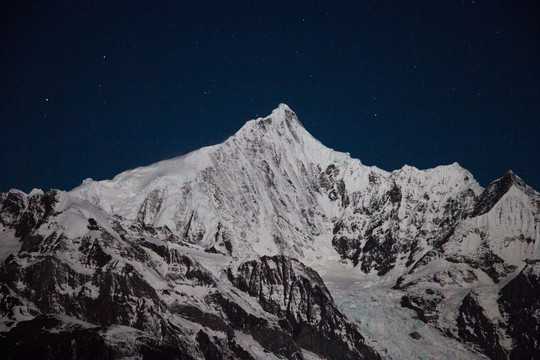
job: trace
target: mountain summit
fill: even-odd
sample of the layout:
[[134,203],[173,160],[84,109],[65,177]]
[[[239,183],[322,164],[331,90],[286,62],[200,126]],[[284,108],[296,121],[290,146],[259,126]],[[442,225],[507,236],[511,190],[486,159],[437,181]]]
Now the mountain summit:
[[407,165],[390,173],[328,148],[311,136],[288,106],[281,104],[270,116],[248,121],[238,132],[220,144],[193,151],[186,155],[121,173],[111,180],[95,181],[88,179],[72,191],[33,191],[29,194],[14,190],[0,195],[0,354],[6,358],[32,357],[49,352],[53,358],[81,356],[92,351],[97,357],[226,358],[351,359],[404,358],[520,358],[537,356],[540,324],[538,301],[532,301],[539,282],[540,238],[540,195],[511,172],[483,189],[469,172],[456,163],[423,171]]
[[[223,236],[234,246],[232,252],[239,256],[255,253],[259,255],[278,254],[289,251],[296,255],[308,248],[313,248],[313,239],[322,233],[328,225],[324,218],[334,215],[325,213],[327,209],[319,208],[319,197],[328,206],[326,196],[322,197],[318,182],[322,171],[332,164],[339,164],[355,175],[365,173],[369,168],[345,154],[336,152],[324,146],[307,132],[287,105],[282,104],[267,117],[249,121],[234,135],[221,144],[201,149],[180,157],[122,173],[109,181],[87,182],[67,194],[69,198],[78,202],[88,202],[97,207],[131,221],[138,220],[148,226],[166,226],[176,235],[188,242],[221,252],[227,252]],[[288,193],[295,196],[281,196]]]

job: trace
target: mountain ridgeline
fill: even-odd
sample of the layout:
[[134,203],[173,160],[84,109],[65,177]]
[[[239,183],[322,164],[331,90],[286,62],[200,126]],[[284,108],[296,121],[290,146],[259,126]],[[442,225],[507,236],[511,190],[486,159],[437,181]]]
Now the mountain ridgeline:
[[423,171],[407,166],[389,173],[326,147],[308,133],[291,109],[282,103],[270,116],[250,121],[226,141],[183,156],[121,173],[111,180],[95,181],[88,179],[70,192],[33,190],[29,195],[15,189],[0,195],[0,357],[4,359],[124,358],[197,359],[326,359],[441,358],[516,359],[540,358],[540,195],[510,171],[484,189],[474,179],[473,175],[456,163]]

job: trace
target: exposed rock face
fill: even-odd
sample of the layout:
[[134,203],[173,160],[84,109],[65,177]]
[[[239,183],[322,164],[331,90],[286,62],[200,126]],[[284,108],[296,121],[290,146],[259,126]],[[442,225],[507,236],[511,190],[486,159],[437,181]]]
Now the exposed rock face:
[[435,291],[427,288],[424,293],[420,294],[410,293],[412,294],[404,295],[401,299],[401,306],[408,308],[415,311],[419,319],[426,323],[436,324],[436,321],[439,317],[438,307],[444,298],[444,295],[439,291]]
[[279,317],[281,327],[292,334],[295,342],[304,348],[329,359],[357,359],[362,358],[373,359],[378,358],[377,354],[365,344],[364,339],[353,324],[349,323],[343,314],[336,308],[331,296],[319,275],[296,260],[281,256],[265,257],[258,260],[241,264],[236,271],[229,269],[228,274],[229,278],[236,287],[257,299],[263,309]]
[[[69,352],[59,332],[78,350],[93,346],[99,354],[115,356],[143,356],[257,359],[269,354],[291,359],[318,356],[324,358],[378,358],[378,351],[388,357],[440,357],[449,345],[458,347],[465,358],[522,358],[538,356],[538,273],[536,261],[540,258],[540,195],[510,171],[483,190],[468,171],[455,164],[427,170],[406,166],[391,173],[367,166],[345,154],[328,149],[310,135],[287,106],[283,104],[269,116],[251,121],[225,142],[184,156],[122,173],[111,180],[85,183],[69,192],[33,190],[29,195],[14,189],[0,197],[0,339],[14,358],[31,348],[37,354],[50,342],[53,357],[80,355],[81,350]],[[402,328],[389,339],[381,322],[390,310],[403,318],[393,325]],[[366,320],[367,309],[376,308],[375,301],[382,311]],[[365,300],[340,302],[342,294]],[[419,327],[417,318],[430,326]],[[20,336],[17,347],[12,340]]]
[[[216,278],[195,259],[182,252],[189,249],[167,242],[137,239],[127,229],[119,239],[100,229],[100,236],[93,239],[87,237],[70,239],[54,234],[32,248],[8,257],[1,267],[0,310],[7,330],[0,339],[4,358],[85,358],[85,353],[104,358],[132,356],[178,359],[200,358],[211,359],[227,358],[258,359],[256,348],[289,359],[304,359],[302,348],[321,353],[327,358],[378,359],[377,353],[367,346],[357,329],[340,313],[319,276],[296,260],[273,258],[289,270],[288,276],[302,282],[295,284],[286,282],[281,284],[292,292],[287,311],[282,305],[260,296],[252,302],[244,300],[227,280],[218,284]],[[243,285],[229,272],[232,281],[243,290]],[[268,272],[269,279],[263,281],[274,282],[276,274]],[[248,269],[255,261],[240,265],[240,269]],[[268,266],[270,259],[264,258],[258,261]],[[293,310],[291,306],[293,300],[299,305]],[[100,228],[97,224],[89,223],[91,228]],[[90,230],[95,237],[97,230]],[[303,276],[295,275],[294,269]]]
[[511,281],[506,286],[502,288],[498,302],[502,311],[508,315],[508,322],[507,331],[514,340],[514,342],[510,356],[511,359],[533,359],[540,358],[540,263],[537,261],[528,265]]
[[[461,214],[444,240],[423,256],[404,274],[399,277],[394,288],[403,292],[401,306],[414,310],[418,318],[451,337],[456,338],[493,359],[520,358],[531,358],[532,354],[538,355],[538,342],[529,340],[538,338],[534,314],[536,303],[527,293],[535,279],[531,264],[539,258],[539,195],[514,174],[510,172],[501,179],[494,182],[471,203]],[[461,304],[457,311],[456,322],[452,323],[440,316],[456,310],[453,304],[459,300]],[[509,315],[501,315],[493,303],[500,289],[501,295],[499,301],[501,313]],[[508,284],[502,287],[501,281],[512,279]],[[524,271],[518,275],[517,270],[526,265]],[[479,288],[482,292],[481,296],[474,291]],[[513,322],[519,323],[518,328],[514,327]]]
[[[296,292],[310,289],[308,301],[280,321],[274,317],[285,313],[275,311],[263,297],[259,298],[261,308],[256,311],[224,284],[218,285],[215,277],[196,260],[184,253],[190,249],[179,244],[169,232],[147,226],[125,226],[115,218],[108,218],[109,226],[96,216],[80,222],[85,236],[72,236],[54,231],[47,236],[34,234],[41,220],[32,222],[29,233],[21,234],[21,248],[18,254],[8,256],[1,267],[0,309],[6,331],[1,339],[3,358],[84,358],[86,354],[103,358],[126,356],[179,359],[200,358],[212,359],[227,358],[252,359],[258,358],[255,348],[289,359],[303,359],[302,348],[322,352],[332,348],[350,359],[375,359],[379,356],[364,343],[359,331],[337,310],[319,275],[295,260],[281,259],[292,270],[292,264],[310,277],[302,278],[306,288],[285,284]],[[46,219],[44,207],[29,208],[25,194],[9,198],[3,214],[11,219],[10,227],[18,227],[17,219]],[[322,309],[325,315],[317,322],[304,320],[313,318],[315,306]],[[358,341],[349,349],[341,336]],[[37,240],[30,246],[24,246],[33,235]],[[244,334],[239,340],[236,335],[237,330]],[[162,236],[167,236],[168,241],[156,240]],[[246,270],[251,262],[239,266]]]
[[[137,355],[143,358],[154,359],[188,360],[193,358],[186,349],[180,349],[176,346],[166,344],[142,332],[135,332],[136,337],[132,337],[124,343],[107,340],[107,329],[100,327],[87,327],[62,321],[53,317],[39,316],[31,320],[19,322],[13,330],[0,339],[0,356],[4,359],[96,359],[112,359]],[[115,329],[110,329],[108,333],[114,333]]]
[[23,192],[15,190],[11,190],[6,194],[2,194],[0,198],[2,203],[0,218],[1,223],[7,226],[15,226],[28,206],[28,197]]
[[485,314],[482,307],[478,302],[477,295],[473,290],[465,296],[459,309],[459,315],[457,320],[458,332],[459,336],[464,340],[477,346],[488,356],[492,359],[506,359],[508,355],[505,350],[501,345],[499,336],[497,332],[498,328]]
[[475,197],[479,190],[471,175],[456,165],[452,165],[446,169],[442,168],[433,169],[423,172],[411,167],[405,167],[386,176],[372,172],[368,176],[365,186],[349,195],[350,203],[343,216],[335,223],[334,230],[333,244],[342,257],[351,260],[367,273],[374,269],[380,276],[384,275],[396,267],[409,267],[427,250],[440,247],[451,236],[456,225],[464,217],[475,202]]
[[[534,190],[527,185],[517,176],[512,171],[508,171],[503,177],[495,181],[482,193],[477,202],[471,215],[472,216],[478,216],[489,212],[513,186],[517,187],[527,195],[533,198],[537,197]],[[536,200],[536,206],[540,205]]]

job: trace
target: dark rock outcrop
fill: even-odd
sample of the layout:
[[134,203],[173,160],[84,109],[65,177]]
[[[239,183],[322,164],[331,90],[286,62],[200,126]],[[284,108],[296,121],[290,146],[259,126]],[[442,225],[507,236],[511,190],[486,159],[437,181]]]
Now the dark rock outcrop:
[[537,197],[534,190],[527,185],[524,181],[517,176],[512,171],[508,171],[503,177],[491,183],[480,196],[471,214],[471,217],[478,216],[489,212],[512,186],[515,186],[530,196]]
[[241,290],[255,298],[261,305],[263,309],[279,317],[282,328],[291,333],[296,343],[301,347],[330,359],[356,359],[360,358],[375,359],[380,358],[372,349],[367,346],[364,339],[357,330],[336,307],[331,296],[322,280],[316,272],[300,263],[299,261],[282,256],[265,257],[256,260],[247,262],[240,265],[237,270],[229,269],[228,276],[232,283]]
[[[354,359],[379,357],[359,332],[377,301],[394,309],[399,301],[432,328],[416,333],[414,326],[404,328],[398,340],[422,346],[438,336],[450,337],[425,348],[428,355],[448,342],[460,347],[456,340],[466,343],[463,354],[506,356],[500,344],[514,343],[510,358],[539,357],[538,274],[534,260],[539,258],[540,195],[511,172],[484,189],[458,163],[422,171],[410,166],[389,173],[324,147],[307,133],[289,107],[282,105],[271,116],[251,121],[222,144],[153,165],[124,172],[110,181],[88,181],[69,192],[33,190],[29,195],[15,189],[0,195],[0,327],[0,339],[16,339],[20,347],[7,346],[14,355],[35,346],[50,357],[76,356],[92,343],[98,357],[177,357],[176,349],[188,349],[193,358],[255,359],[261,350],[280,358],[301,359],[305,349],[326,358]],[[333,283],[332,293],[339,297],[339,311],[318,274],[297,260],[322,261],[327,270],[344,264],[356,275],[327,274]],[[501,318],[493,311],[485,311],[471,289],[483,287],[498,291],[506,283],[499,296]],[[389,355],[396,350],[386,334],[380,334],[376,347]],[[363,297],[364,285],[384,293]],[[32,332],[51,344],[52,353],[48,353]],[[79,350],[70,353],[59,333]],[[340,309],[358,322],[358,328],[347,320]],[[77,320],[78,326],[63,323],[66,317]],[[362,278],[370,279],[364,284],[352,283]],[[316,248],[330,239],[321,252]],[[516,274],[528,261],[529,267]],[[263,256],[277,253],[291,256]]]
[[415,293],[404,295],[402,296],[400,304],[401,306],[415,311],[419,319],[426,323],[430,323],[434,324],[439,317],[437,310],[438,306],[444,298],[444,296],[440,291],[436,291],[428,288],[423,294]]
[[478,302],[477,294],[473,291],[470,291],[463,300],[459,310],[459,315],[457,319],[458,334],[461,339],[467,343],[472,344],[491,359],[496,360],[506,359],[508,355],[500,343],[500,337],[497,331],[498,327],[485,315],[484,310]]
[[262,348],[270,352],[289,359],[304,359],[300,349],[289,332],[285,331],[263,318],[247,312],[243,307],[219,293],[214,293],[206,300],[210,303],[219,306],[225,318],[233,328],[249,334],[253,337],[254,340],[260,344]]
[[513,347],[509,357],[512,359],[536,359],[540,358],[540,262],[535,262],[526,266],[519,274],[519,275],[502,288],[498,301],[501,311],[508,315],[508,321],[507,332],[514,340]]
[[48,316],[39,316],[31,320],[18,323],[14,329],[0,337],[0,358],[10,360],[41,359],[45,360],[54,359],[81,359],[85,360],[96,359],[115,359],[121,357],[127,357],[140,356],[145,359],[188,360],[194,359],[185,348],[180,347],[176,344],[168,344],[146,336],[137,336],[127,348],[121,344],[116,345],[107,342],[104,337],[108,329],[101,327],[87,327],[66,323],[56,318]]

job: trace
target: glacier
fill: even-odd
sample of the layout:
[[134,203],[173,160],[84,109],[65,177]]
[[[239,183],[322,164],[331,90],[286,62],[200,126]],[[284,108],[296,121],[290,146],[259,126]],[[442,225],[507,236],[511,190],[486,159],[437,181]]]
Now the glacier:
[[[141,357],[157,354],[181,358],[382,358],[401,359],[484,358],[503,359],[539,355],[540,322],[537,290],[540,256],[540,195],[510,171],[484,189],[471,174],[456,163],[423,171],[409,166],[390,172],[365,164],[346,153],[331,150],[311,136],[288,106],[282,103],[269,116],[251,120],[223,143],[196,150],[186,155],[130,170],[102,182],[88,179],[71,191],[32,191],[29,195],[15,189],[0,195],[0,335],[0,343],[13,354],[24,351],[12,344],[14,338],[28,339],[23,326],[41,332],[44,343],[56,344],[60,354],[70,352],[53,334],[69,334],[84,354],[86,344],[98,343],[102,356]],[[242,276],[254,276],[247,268],[256,270],[258,282],[241,282]]]

